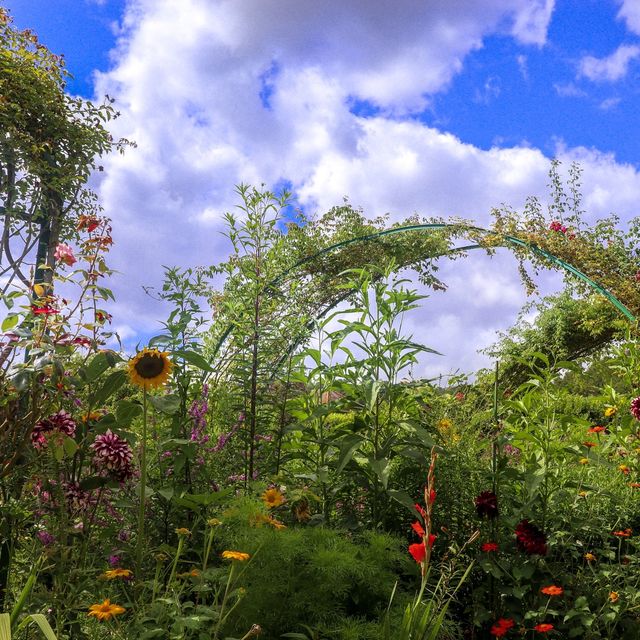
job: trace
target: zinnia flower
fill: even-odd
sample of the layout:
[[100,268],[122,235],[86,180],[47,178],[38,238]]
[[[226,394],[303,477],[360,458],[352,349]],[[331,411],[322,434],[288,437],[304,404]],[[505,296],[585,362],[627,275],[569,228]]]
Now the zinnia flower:
[[250,554],[242,552],[230,550],[225,550],[222,554],[223,559],[228,559],[240,561],[245,561],[250,558]]
[[585,554],[584,557],[588,562],[592,562],[597,560],[596,556],[592,553],[589,552]]
[[546,633],[554,629],[554,625],[549,623],[540,623],[534,627],[534,630],[539,632],[542,633]]
[[607,407],[604,413],[605,417],[612,417],[617,411],[617,407],[609,406],[611,407]]
[[101,574],[101,577],[108,580],[113,580],[119,578],[127,579],[131,578],[133,574],[131,570],[127,569],[119,568],[108,570]]
[[170,376],[173,364],[169,358],[167,352],[161,352],[156,349],[145,348],[129,361],[128,368],[128,373],[131,383],[147,390],[151,388],[157,388],[165,384]]
[[133,475],[133,470],[131,464],[133,453],[131,448],[127,441],[108,430],[104,434],[98,435],[90,446],[95,453],[93,463],[100,470],[105,470],[116,476],[121,480],[129,478]]
[[611,603],[614,603],[618,601],[619,599],[619,593],[614,591],[613,591],[609,594],[608,598]]
[[499,548],[498,544],[494,542],[486,542],[481,545],[481,550],[486,553],[496,552],[500,549]]
[[586,431],[589,433],[602,433],[607,431],[606,427],[600,425],[596,425],[591,427]]
[[175,529],[175,533],[179,536],[183,536],[187,537],[191,536],[191,532],[188,528],[182,527],[181,528],[177,528]]
[[494,519],[499,515],[497,497],[493,491],[483,491],[476,497],[475,502],[476,510],[479,517],[486,517],[489,519]]
[[632,533],[632,529],[628,528],[624,530],[622,530],[614,531],[612,535],[622,538],[626,538],[630,537]]
[[282,493],[276,488],[272,488],[267,490],[262,494],[261,498],[266,505],[270,508],[275,508],[281,505],[284,501],[284,497]]
[[561,587],[555,585],[551,585],[546,587],[541,588],[541,593],[550,596],[559,596],[564,593],[564,589]]
[[520,550],[530,555],[546,555],[547,551],[546,537],[542,531],[535,525],[525,519],[518,524],[515,530],[516,540],[517,545]]
[[584,447],[591,448],[597,446],[597,443],[590,441],[586,441],[582,443]]
[[630,407],[630,412],[632,415],[636,420],[640,420],[640,397],[636,397],[636,398],[632,400]]
[[125,612],[124,608],[115,604],[111,604],[110,600],[106,599],[103,603],[90,605],[88,616],[92,616],[101,621],[107,621],[115,616]]
[[515,624],[512,619],[501,618],[491,627],[490,634],[496,637],[501,637],[505,636],[508,632]]
[[47,435],[53,433],[63,434],[71,438],[75,436],[76,424],[70,415],[63,410],[36,423],[31,434],[31,440],[32,444],[35,449],[47,448]]
[[588,458],[581,458],[579,461],[580,464],[585,465],[589,463],[589,462]]

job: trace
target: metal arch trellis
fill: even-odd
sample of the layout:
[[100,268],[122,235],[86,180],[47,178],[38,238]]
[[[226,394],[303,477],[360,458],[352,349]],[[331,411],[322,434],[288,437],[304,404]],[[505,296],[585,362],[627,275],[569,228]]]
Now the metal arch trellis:
[[[453,229],[485,234],[496,233],[483,228],[457,223],[422,223],[391,228],[373,233],[344,240],[324,248],[311,255],[302,258],[266,285],[265,289],[274,288],[293,272],[299,268],[321,256],[354,244],[362,242],[373,241],[386,236],[413,231],[429,231]],[[511,235],[501,235],[504,244],[492,246],[506,246],[511,245],[524,248],[540,256],[575,276],[605,298],[632,323],[636,323],[636,317],[621,301],[605,288],[571,264],[540,247]],[[486,245],[474,244],[450,249],[445,252],[436,254],[430,257],[436,258],[444,255],[476,249],[487,249]],[[233,330],[234,326],[230,325],[220,337],[211,356],[211,360],[216,357],[219,350]],[[324,315],[329,309],[325,309],[320,315]]]

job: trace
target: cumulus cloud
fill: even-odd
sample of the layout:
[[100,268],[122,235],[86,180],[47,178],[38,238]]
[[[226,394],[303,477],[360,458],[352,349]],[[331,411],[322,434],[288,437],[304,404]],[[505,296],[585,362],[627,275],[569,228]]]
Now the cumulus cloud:
[[[520,208],[528,195],[545,196],[549,161],[541,151],[526,147],[480,149],[414,118],[436,92],[445,90],[468,56],[490,34],[510,35],[524,45],[543,45],[553,5],[549,0],[379,1],[246,0],[130,0],[110,72],[96,75],[96,93],[115,95],[122,117],[114,124],[114,134],[135,140],[139,147],[105,161],[105,172],[94,178],[107,214],[115,220],[112,265],[123,274],[114,284],[119,303],[112,312],[119,323],[140,333],[154,333],[160,311],[152,300],[142,295],[142,285],[159,285],[162,265],[215,264],[230,250],[221,232],[223,212],[234,210],[237,200],[233,185],[242,182],[272,186],[287,180],[307,212],[322,212],[342,202],[344,195],[371,216],[389,212],[394,221],[416,212],[428,216],[461,216],[488,225],[491,208],[504,202]],[[490,275],[491,269],[503,269],[500,262],[481,263],[475,257],[466,278],[479,292],[471,301],[465,284],[450,288],[436,314],[459,314],[462,335],[450,342],[460,355],[475,339],[470,327],[506,327],[515,316],[521,301],[507,282]],[[594,151],[558,149],[563,158],[583,158],[590,202],[599,211],[604,200],[629,208],[640,195],[638,172]],[[374,117],[359,116],[353,102],[369,105]],[[448,336],[454,325],[436,320]],[[442,272],[453,277],[458,263]],[[497,289],[509,295],[497,300]]]
[[582,58],[579,64],[579,75],[585,77],[594,82],[614,82],[624,78],[627,74],[631,62],[640,56],[640,46],[634,45],[620,45],[613,53],[606,57],[602,58],[598,58],[591,56],[586,56]]
[[640,4],[635,0],[618,0],[620,5],[620,9],[618,13],[618,17],[624,20],[628,30],[636,34],[640,35]]

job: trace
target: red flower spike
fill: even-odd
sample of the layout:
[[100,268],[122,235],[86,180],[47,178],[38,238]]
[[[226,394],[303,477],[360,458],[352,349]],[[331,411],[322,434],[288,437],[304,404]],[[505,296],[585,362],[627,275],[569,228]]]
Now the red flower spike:
[[486,553],[496,552],[500,549],[499,548],[498,544],[494,542],[486,542],[481,545],[481,550]]
[[408,550],[411,555],[417,563],[421,563],[425,560],[426,556],[426,549],[425,545],[423,540],[423,542],[413,544],[409,546]]
[[429,495],[429,505],[433,505],[436,499],[436,495],[437,495],[434,489],[431,489]]
[[424,529],[418,520],[411,525],[412,528],[418,536],[422,537],[426,534],[425,533]]
[[554,629],[554,625],[549,623],[542,623],[535,626],[534,630],[539,632],[542,633],[546,633],[553,630]]
[[437,537],[435,534],[430,534],[429,537],[429,548],[432,548],[434,544]]

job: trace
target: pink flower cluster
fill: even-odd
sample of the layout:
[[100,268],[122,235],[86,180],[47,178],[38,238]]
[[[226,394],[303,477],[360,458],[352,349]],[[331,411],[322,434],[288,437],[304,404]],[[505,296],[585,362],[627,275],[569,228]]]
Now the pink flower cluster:
[[58,244],[54,253],[55,259],[71,267],[77,260],[73,253],[72,248],[68,245],[64,243]]

